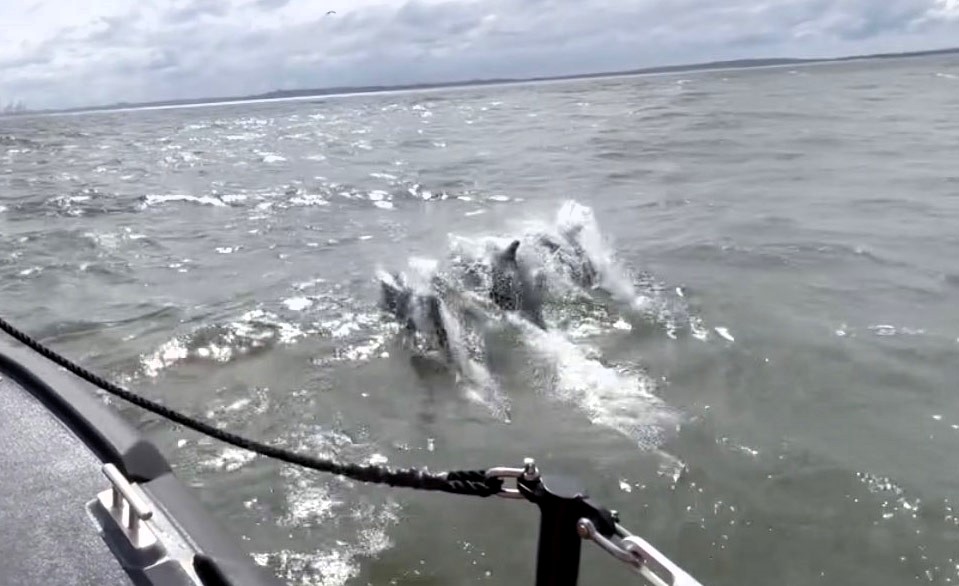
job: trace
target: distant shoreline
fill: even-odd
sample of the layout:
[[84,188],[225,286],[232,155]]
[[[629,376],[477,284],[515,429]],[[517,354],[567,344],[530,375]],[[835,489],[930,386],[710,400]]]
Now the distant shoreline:
[[911,58],[944,55],[959,55],[959,47],[951,48],[899,53],[883,53],[825,58],[763,58],[730,60],[644,68],[628,70],[523,78],[505,78],[483,79],[434,83],[423,83],[388,86],[350,86],[312,89],[278,90],[260,94],[214,98],[198,98],[129,103],[122,102],[106,105],[60,109],[30,110],[0,115],[0,118],[49,114],[69,114],[166,109],[280,101],[290,101],[329,97],[341,97],[402,92],[508,85],[556,81],[567,81],[688,72],[747,69],[869,60]]

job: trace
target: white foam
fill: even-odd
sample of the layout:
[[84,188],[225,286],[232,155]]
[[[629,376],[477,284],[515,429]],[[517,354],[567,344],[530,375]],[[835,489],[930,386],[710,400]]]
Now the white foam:
[[689,321],[690,332],[693,337],[701,341],[706,341],[709,335],[708,331],[702,322],[702,319],[697,316],[690,316]]
[[171,202],[187,202],[218,207],[227,207],[227,204],[219,198],[208,196],[195,196],[183,194],[151,194],[145,196],[143,206],[148,207],[165,204]]
[[308,553],[296,552],[286,549],[273,553],[264,553],[254,554],[254,561],[262,566],[271,565],[277,565],[280,574],[286,583],[297,583],[306,586],[343,586],[350,580],[359,574],[359,566],[354,560],[357,554],[342,548],[319,553]]
[[598,320],[592,319],[587,319],[570,324],[565,331],[569,337],[573,339],[586,339],[602,335],[606,330],[603,323]]
[[[344,503],[333,496],[329,485],[320,484],[317,476],[305,473],[302,469],[283,467],[280,474],[285,477],[286,497],[288,504],[288,512],[279,520],[281,525],[294,526],[315,525],[332,516]],[[317,438],[311,438],[310,443],[320,442],[320,451],[329,452],[337,447],[351,444],[350,439],[334,434],[322,434]],[[333,453],[325,453],[322,457],[331,457]]]
[[223,135],[223,139],[229,141],[249,141],[258,139],[262,136],[258,133],[249,132],[245,133]]
[[336,506],[343,504],[332,497],[328,488],[323,486],[310,485],[304,482],[300,482],[290,487],[288,496],[289,504],[289,513],[281,522],[286,525],[297,526],[318,523],[332,516]]
[[714,330],[722,337],[727,340],[731,342],[735,341],[734,337],[732,336],[727,328],[723,327],[714,327]]
[[218,345],[214,343],[212,343],[205,347],[196,348],[196,355],[201,358],[207,359],[211,359],[218,362],[227,362],[233,357],[233,351],[230,347]]
[[358,314],[351,311],[346,311],[341,316],[326,321],[320,324],[321,328],[327,330],[332,338],[343,338],[348,336],[353,333],[357,332],[373,323],[378,319],[378,315],[370,313],[368,314]]
[[413,197],[421,199],[427,201],[433,199],[433,194],[430,190],[422,189],[420,185],[417,184],[412,187],[408,188],[407,192]]
[[151,355],[143,359],[142,363],[146,376],[153,378],[157,376],[161,370],[170,366],[181,360],[185,359],[189,355],[189,350],[181,340],[175,338],[160,346],[158,350]]
[[289,201],[290,204],[300,206],[326,206],[330,205],[330,202],[320,195],[316,194],[304,194],[293,197]]
[[308,288],[315,287],[318,285],[326,282],[325,278],[318,277],[311,280],[300,282],[293,285],[293,289],[301,291]]
[[288,159],[283,156],[271,153],[266,154],[262,155],[262,163],[270,164],[284,162]]
[[439,263],[438,259],[414,256],[408,259],[408,266],[414,271],[423,279],[424,283],[434,274],[435,274],[439,267]]
[[367,464],[371,466],[376,466],[385,465],[388,461],[387,457],[379,453],[375,453],[370,456],[367,460]]
[[276,338],[278,342],[289,344],[304,336],[308,333],[296,325],[279,319],[275,314],[259,309],[247,312],[236,322],[230,325],[236,335],[256,339],[256,338],[265,339],[274,336],[269,330],[259,335],[253,324],[261,324],[278,328]]
[[374,201],[373,204],[376,207],[382,209],[394,209],[394,204],[389,201]]
[[[286,512],[278,520],[281,525],[291,528],[307,529],[321,526],[336,517],[336,531],[325,537],[319,534],[309,545],[307,552],[296,552],[284,549],[267,553],[253,553],[254,561],[261,566],[271,566],[284,582],[320,586],[343,586],[358,575],[360,559],[373,557],[393,545],[387,534],[387,529],[399,522],[399,506],[393,501],[377,504],[366,502],[352,490],[354,483],[346,479],[313,474],[291,466],[283,466],[280,471],[283,480],[279,494],[286,498]],[[326,431],[299,437],[296,448],[326,458],[335,458],[341,450],[363,448],[341,433]],[[375,453],[367,456],[369,461],[382,461],[383,457]]]
[[869,326],[869,329],[877,335],[882,336],[894,336],[897,332],[896,327],[892,325],[884,324],[875,325]]
[[203,463],[205,466],[223,470],[227,472],[232,472],[237,470],[254,460],[257,455],[252,452],[232,447],[227,447],[217,456]]
[[222,409],[225,411],[238,411],[243,409],[247,407],[252,403],[252,399],[249,397],[242,397],[227,405]]
[[[202,328],[193,334],[175,338],[163,344],[153,353],[142,358],[141,363],[143,374],[152,378],[157,376],[163,370],[191,357],[222,362],[228,362],[240,354],[262,347],[272,342],[280,344],[290,344],[314,331],[301,329],[298,325],[284,321],[274,314],[260,309],[256,309],[245,313],[236,320],[225,325]],[[189,342],[197,335],[204,337],[209,331],[212,338],[203,345],[199,346]]]
[[313,305],[313,301],[306,297],[294,297],[283,300],[283,304],[291,311],[301,311],[308,308]]
[[540,357],[549,361],[555,370],[555,380],[547,386],[558,399],[576,404],[592,422],[615,430],[636,441],[639,446],[645,449],[656,447],[662,440],[663,426],[675,418],[658,397],[651,393],[654,385],[649,377],[636,373],[618,372],[585,355],[583,349],[567,339],[559,331],[543,331],[523,319],[509,313],[506,318],[523,331],[530,346]]
[[352,362],[364,362],[379,354],[386,342],[386,334],[379,334],[361,343],[347,346],[339,350],[338,354],[340,359]]
[[921,328],[914,328],[902,326],[898,327],[888,324],[870,325],[868,329],[869,329],[879,336],[911,335],[923,335],[927,332]]

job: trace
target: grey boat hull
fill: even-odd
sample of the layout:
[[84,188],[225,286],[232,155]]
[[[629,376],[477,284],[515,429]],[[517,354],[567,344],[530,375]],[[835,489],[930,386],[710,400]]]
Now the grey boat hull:
[[[93,393],[93,388],[5,336],[0,338],[0,557],[0,584],[112,585],[119,584],[190,586],[280,586],[280,581],[254,561],[213,518],[187,487],[175,476],[159,449]],[[104,465],[112,465],[113,483],[105,474]],[[131,498],[113,500],[114,492]]]

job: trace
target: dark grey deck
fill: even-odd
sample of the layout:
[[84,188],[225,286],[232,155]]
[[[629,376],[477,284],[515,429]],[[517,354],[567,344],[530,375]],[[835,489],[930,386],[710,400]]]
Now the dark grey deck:
[[35,585],[125,585],[133,584],[97,532],[85,509],[85,503],[109,486],[101,471],[101,461],[33,396],[8,376],[0,373],[0,584]]

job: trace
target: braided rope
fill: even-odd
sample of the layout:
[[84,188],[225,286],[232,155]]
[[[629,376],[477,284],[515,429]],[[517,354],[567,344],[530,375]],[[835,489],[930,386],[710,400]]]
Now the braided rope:
[[0,329],[44,357],[84,380],[113,395],[159,416],[228,444],[263,456],[310,469],[344,476],[361,482],[381,484],[414,489],[446,492],[456,494],[486,497],[502,492],[503,481],[498,478],[487,478],[484,470],[451,471],[440,473],[433,473],[419,469],[395,469],[383,466],[342,463],[268,445],[218,428],[134,393],[115,384],[60,355],[0,317]]

